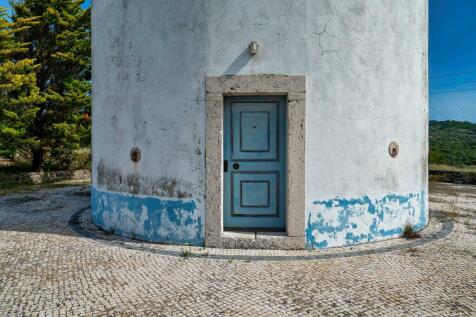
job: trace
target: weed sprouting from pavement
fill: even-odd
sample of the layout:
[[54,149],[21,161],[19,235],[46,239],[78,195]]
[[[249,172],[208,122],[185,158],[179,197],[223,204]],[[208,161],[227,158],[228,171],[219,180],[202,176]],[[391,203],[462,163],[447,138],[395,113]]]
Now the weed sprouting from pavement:
[[415,230],[414,226],[409,222],[407,222],[404,227],[403,231],[402,236],[403,237],[409,240],[412,239],[420,238],[421,237],[419,233]]
[[108,235],[114,235],[115,233],[115,231],[112,227],[111,229],[105,230],[105,234]]
[[181,251],[180,256],[184,258],[188,258],[191,254],[191,250],[189,246],[184,246]]

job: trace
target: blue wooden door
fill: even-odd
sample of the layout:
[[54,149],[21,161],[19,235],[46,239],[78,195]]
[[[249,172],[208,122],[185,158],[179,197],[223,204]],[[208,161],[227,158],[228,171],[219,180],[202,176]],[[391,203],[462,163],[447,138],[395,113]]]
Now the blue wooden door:
[[280,96],[240,96],[240,97],[225,97],[224,131],[224,228],[230,230],[236,229],[255,230],[285,230],[286,218],[286,120],[286,111],[285,98]]

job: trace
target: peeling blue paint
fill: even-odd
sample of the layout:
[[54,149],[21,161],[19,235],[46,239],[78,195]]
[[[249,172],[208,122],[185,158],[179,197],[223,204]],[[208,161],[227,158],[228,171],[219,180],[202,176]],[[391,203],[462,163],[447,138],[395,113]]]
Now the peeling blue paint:
[[204,245],[204,224],[203,217],[200,213],[195,200],[191,199],[163,198],[128,194],[101,190],[93,187],[91,197],[93,222],[100,227],[107,230],[113,229],[115,233],[124,236],[144,240],[164,243],[185,244],[200,246]]
[[426,198],[426,190],[416,193],[410,193],[405,195],[395,194],[389,194],[379,199],[373,199],[366,195],[359,198],[337,198],[326,200],[318,200],[313,202],[312,207],[307,213],[306,238],[306,243],[313,248],[323,248],[333,246],[342,246],[374,241],[401,235],[404,225],[409,222],[419,231],[427,225],[428,220]]
[[[415,229],[420,230],[424,228],[428,223],[429,219],[428,211],[427,200],[420,197],[421,198],[419,202],[420,202],[420,211],[419,220],[417,224],[415,224]],[[424,195],[424,192],[422,192],[422,195]]]

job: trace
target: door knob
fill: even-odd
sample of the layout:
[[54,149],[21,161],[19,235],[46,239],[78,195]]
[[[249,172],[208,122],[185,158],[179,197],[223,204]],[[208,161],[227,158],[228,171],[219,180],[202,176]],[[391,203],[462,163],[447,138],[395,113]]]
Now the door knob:
[[236,170],[238,170],[240,166],[238,163],[234,163],[233,165],[233,169]]

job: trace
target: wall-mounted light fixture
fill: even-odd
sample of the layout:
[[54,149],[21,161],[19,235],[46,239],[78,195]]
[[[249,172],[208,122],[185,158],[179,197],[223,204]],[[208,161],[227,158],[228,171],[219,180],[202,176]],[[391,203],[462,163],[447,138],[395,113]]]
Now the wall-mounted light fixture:
[[252,41],[249,46],[249,51],[252,56],[253,56],[257,55],[259,51],[259,47],[260,47],[258,43],[256,41]]

